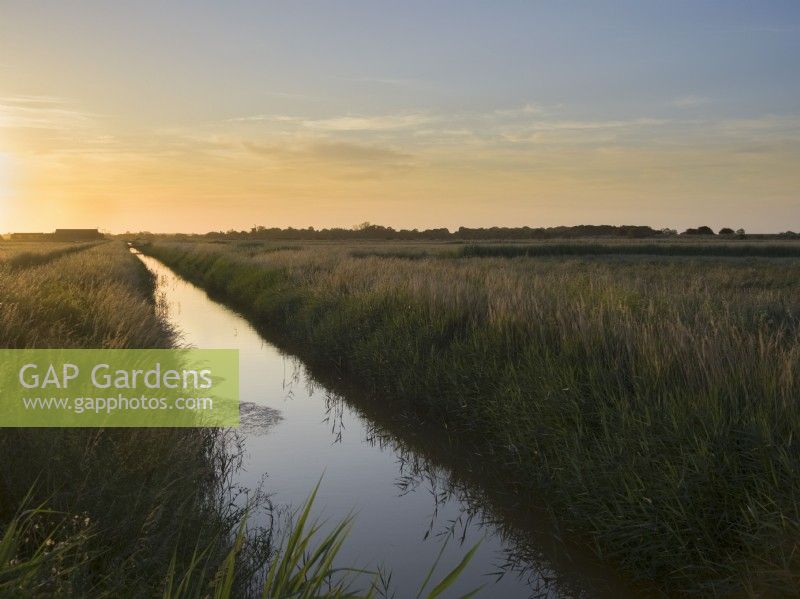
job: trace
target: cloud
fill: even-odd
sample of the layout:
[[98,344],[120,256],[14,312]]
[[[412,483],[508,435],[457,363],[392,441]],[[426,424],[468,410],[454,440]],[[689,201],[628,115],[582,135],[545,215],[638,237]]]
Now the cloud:
[[225,122],[277,122],[298,123],[302,121],[301,117],[297,117],[286,115],[258,114],[255,115],[251,115],[226,119]]
[[663,119],[647,118],[635,118],[637,119],[619,120],[567,120],[545,121],[538,122],[531,125],[532,129],[540,131],[567,130],[586,130],[609,129],[632,128],[663,125],[671,122]]
[[412,160],[412,155],[407,153],[388,148],[342,142],[314,143],[310,148],[309,153],[316,158],[324,160],[336,162],[370,164],[378,164],[396,166],[408,166]]
[[21,95],[0,97],[0,128],[27,128],[64,130],[90,126],[93,123],[97,115],[71,108],[69,101],[62,98],[47,96],[31,96]]
[[398,115],[364,116],[345,116],[325,119],[307,120],[302,121],[302,125],[308,129],[333,132],[360,131],[383,131],[413,128],[430,122],[432,117],[422,114],[400,114]]
[[432,121],[432,116],[416,113],[404,114],[368,116],[357,116],[349,115],[327,118],[312,118],[278,114],[259,114],[230,118],[224,122],[253,123],[258,122],[292,124],[304,129],[320,132],[355,132],[388,131],[414,128]]
[[269,92],[263,92],[264,95],[269,96],[281,98],[294,99],[298,99],[317,100],[322,99],[318,96],[315,96],[306,94],[286,92],[271,91]]
[[419,85],[422,83],[419,79],[407,78],[375,77],[353,77],[335,76],[331,79],[348,82],[373,84],[396,87],[414,87]]
[[409,169],[414,166],[414,157],[410,154],[389,148],[359,143],[318,141],[289,146],[281,144],[246,141],[242,143],[246,150],[257,156],[270,159],[275,165],[287,169],[298,169],[307,170],[311,169],[340,171],[343,176],[379,176],[386,173]]
[[511,117],[531,115],[543,115],[546,111],[542,106],[532,103],[527,103],[520,107],[509,109],[498,109],[493,112],[494,115],[507,117]]
[[671,106],[678,108],[690,108],[705,105],[711,103],[711,99],[707,97],[689,94],[689,95],[681,96],[673,99],[670,103]]
[[618,142],[628,139],[640,138],[644,135],[652,137],[654,128],[663,128],[667,130],[672,126],[679,125],[677,121],[644,117],[624,120],[548,120],[544,119],[528,123],[524,125],[504,128],[499,135],[502,140],[513,143],[568,144],[576,146]]
[[719,121],[718,128],[726,133],[745,134],[757,132],[774,133],[784,136],[796,135],[800,134],[800,116],[796,115],[765,115],[760,117],[750,118],[728,119]]

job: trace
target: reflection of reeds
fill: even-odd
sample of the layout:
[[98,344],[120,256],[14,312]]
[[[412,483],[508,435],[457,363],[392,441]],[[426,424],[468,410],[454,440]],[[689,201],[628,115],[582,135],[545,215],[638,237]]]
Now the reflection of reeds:
[[782,258],[714,258],[626,256],[420,259],[351,254],[352,245],[307,245],[300,250],[236,253],[219,244],[157,243],[146,250],[294,342],[299,342],[309,361],[336,366],[362,385],[447,426],[448,435],[474,446],[485,460],[504,470],[519,492],[533,488],[547,492],[553,509],[567,526],[593,538],[598,550],[638,577],[657,580],[666,590],[702,593],[790,592],[800,586],[800,518],[795,510],[800,484],[797,465],[800,454],[800,369],[800,263]]

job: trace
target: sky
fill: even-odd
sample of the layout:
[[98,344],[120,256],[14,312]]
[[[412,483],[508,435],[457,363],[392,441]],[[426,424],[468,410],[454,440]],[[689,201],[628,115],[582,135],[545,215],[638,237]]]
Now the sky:
[[49,231],[56,227],[98,227],[107,231],[198,232],[268,226],[348,227],[366,221],[399,228],[637,224],[681,229],[705,224],[766,232],[800,230],[800,2],[763,0],[427,1],[249,2],[237,0],[184,2],[0,1],[0,231]]

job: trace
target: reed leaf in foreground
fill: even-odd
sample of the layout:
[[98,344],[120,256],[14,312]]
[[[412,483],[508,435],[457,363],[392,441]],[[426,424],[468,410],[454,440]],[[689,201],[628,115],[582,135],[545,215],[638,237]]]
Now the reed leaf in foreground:
[[0,596],[40,596],[61,595],[73,592],[72,576],[89,558],[86,542],[91,534],[90,526],[82,518],[72,517],[48,509],[43,505],[32,508],[26,508],[32,498],[30,492],[25,498],[18,513],[7,523],[0,537]]
[[[337,599],[369,599],[389,592],[380,573],[364,569],[337,566],[335,563],[348,536],[353,520],[350,515],[337,523],[329,532],[322,534],[325,523],[309,519],[320,485],[319,481],[306,501],[296,513],[297,517],[281,545],[261,570],[262,583],[254,589],[251,581],[241,580],[240,561],[241,553],[245,550],[247,537],[246,518],[242,520],[231,549],[214,576],[210,577],[199,565],[204,562],[202,555],[206,552],[197,550],[189,568],[181,574],[177,572],[174,560],[170,566],[163,595],[163,599],[195,599],[212,596],[216,599],[225,599],[242,596],[256,596],[262,599],[307,599],[323,597]],[[470,549],[455,568],[448,573],[426,594],[425,590],[431,580],[446,546],[446,541],[421,585],[416,599],[433,599],[440,596],[454,584],[475,554],[478,544]],[[472,597],[481,589],[477,589],[462,597]],[[365,588],[356,588],[360,582]]]

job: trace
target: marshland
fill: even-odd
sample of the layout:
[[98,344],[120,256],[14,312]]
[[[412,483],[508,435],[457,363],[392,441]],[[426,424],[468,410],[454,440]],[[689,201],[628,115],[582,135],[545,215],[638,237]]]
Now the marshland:
[[310,364],[333,369],[386,408],[419,420],[493,469],[510,494],[521,499],[546,497],[546,506],[562,527],[632,578],[651,582],[664,592],[701,594],[792,593],[798,585],[797,444],[799,265],[790,256],[795,245],[771,258],[768,245],[721,256],[712,244],[707,255],[683,255],[685,246],[658,254],[594,252],[592,246],[551,257],[500,252],[498,257],[415,244],[366,248],[361,244],[186,243],[160,241],[141,248],[248,317]]
[[[345,593],[414,595],[434,566],[428,591],[485,596],[791,595],[799,587],[798,432],[800,273],[793,243],[665,244],[655,253],[637,242],[563,242],[552,244],[333,243],[162,239],[134,242],[134,253],[120,241],[63,248],[40,244],[7,253],[42,256],[26,263],[0,262],[0,330],[3,347],[237,347],[242,355],[242,429],[4,429],[0,437],[7,466],[0,472],[0,590],[28,594],[223,596]],[[302,568],[311,556],[313,575]],[[313,502],[304,502],[319,481]]]

